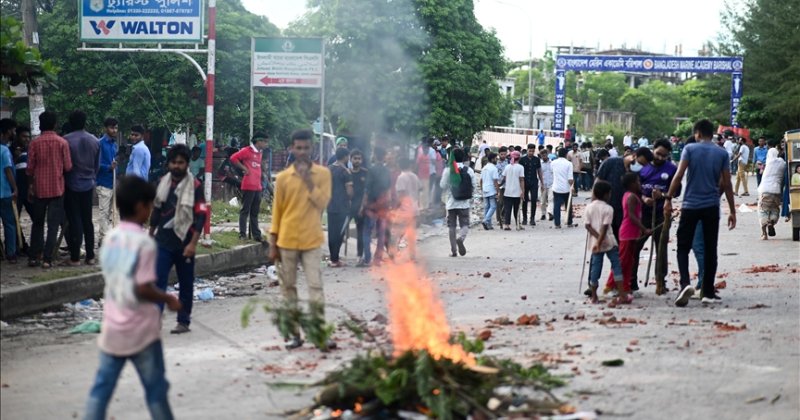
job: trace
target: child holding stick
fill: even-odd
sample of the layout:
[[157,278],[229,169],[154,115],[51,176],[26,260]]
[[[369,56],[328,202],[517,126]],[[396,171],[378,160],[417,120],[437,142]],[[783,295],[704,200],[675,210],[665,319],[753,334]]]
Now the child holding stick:
[[613,278],[620,295],[624,295],[625,291],[622,283],[623,277],[619,257],[619,251],[611,227],[614,209],[608,204],[611,194],[611,186],[607,181],[598,180],[593,187],[592,201],[586,208],[584,214],[586,228],[590,236],[589,244],[592,253],[590,262],[589,279],[590,296],[592,303],[600,302],[597,295],[598,281],[601,275],[604,255],[608,258],[611,264]]

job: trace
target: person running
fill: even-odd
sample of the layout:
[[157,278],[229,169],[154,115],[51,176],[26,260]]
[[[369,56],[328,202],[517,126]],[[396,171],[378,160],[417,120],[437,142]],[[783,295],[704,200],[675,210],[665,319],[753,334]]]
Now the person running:
[[95,255],[94,226],[92,218],[92,209],[97,175],[99,168],[100,145],[97,138],[85,130],[87,115],[82,111],[76,110],[69,114],[69,123],[74,131],[64,136],[69,145],[71,158],[73,165],[72,170],[66,175],[66,188],[64,200],[66,215],[68,222],[68,233],[71,239],[68,243],[70,257],[69,266],[80,266],[81,246],[84,241],[86,254],[85,262],[88,266],[95,264]]
[[0,216],[3,225],[5,246],[5,256],[7,261],[12,264],[17,263],[17,246],[22,244],[17,244],[17,218],[14,212],[14,204],[19,196],[14,174],[14,164],[11,150],[8,146],[15,133],[16,123],[12,120],[3,118],[0,122]]
[[484,202],[484,216],[482,224],[485,230],[493,230],[492,223],[492,217],[496,211],[499,194],[499,186],[500,176],[496,167],[497,155],[489,150],[487,157],[487,164],[481,169],[481,189]]
[[[632,281],[634,265],[634,258],[640,237],[649,235],[652,231],[645,227],[641,219],[643,202],[641,198],[641,184],[638,174],[629,171],[623,177],[622,182],[626,192],[623,198],[623,220],[619,234],[620,238],[619,251],[623,277],[623,289],[625,293],[620,293],[618,303],[632,303],[632,296],[627,293],[632,290]],[[611,277],[606,288],[616,288],[616,278]]]
[[569,205],[569,198],[572,193],[574,182],[573,164],[566,158],[568,151],[565,147],[558,150],[558,158],[552,162],[553,178],[553,200],[554,206],[553,210],[554,218],[554,224],[556,229],[561,229],[561,210],[562,206],[567,207],[567,226],[572,228],[573,216],[572,206]]
[[503,217],[505,225],[504,230],[508,231],[511,230],[510,226],[512,214],[517,224],[518,229],[520,229],[519,210],[520,202],[525,190],[525,185],[524,168],[518,162],[520,158],[520,153],[516,151],[511,153],[511,163],[503,171],[502,176],[504,180],[503,205],[504,212]]
[[[371,264],[378,266],[380,265],[387,242],[386,234],[388,226],[387,218],[390,207],[392,192],[392,183],[391,174],[385,164],[387,153],[383,147],[375,147],[373,151],[373,165],[369,170],[366,180],[364,197],[361,206],[360,215],[365,218],[363,236],[364,247],[363,258],[356,266],[365,267]],[[377,243],[374,259],[371,250],[371,240],[373,231],[376,233]],[[420,180],[424,190],[427,181]],[[426,196],[423,191],[422,197]]]
[[143,229],[151,213],[156,192],[152,185],[138,177],[126,176],[119,180],[116,194],[121,224],[107,233],[106,239],[100,249],[100,264],[105,284],[102,323],[98,344],[100,351],[100,364],[87,402],[84,420],[104,420],[119,377],[128,359],[134,364],[145,392],[148,411],[153,419],[173,419],[168,399],[169,384],[166,378],[162,343],[160,338],[161,318],[157,304],[166,305],[172,311],[181,310],[181,303],[174,295],[168,294],[156,287],[156,243]]
[[151,163],[151,154],[149,149],[143,138],[144,132],[144,128],[140,125],[134,125],[131,129],[129,137],[129,142],[133,145],[126,170],[126,175],[132,175],[137,176],[147,181],[149,180],[149,174]]
[[257,132],[253,137],[249,146],[243,148],[231,156],[231,163],[241,170],[244,174],[241,186],[242,196],[242,206],[239,216],[239,240],[246,240],[248,235],[248,219],[249,221],[249,236],[258,243],[262,241],[262,235],[258,223],[258,217],[260,210],[263,172],[261,167],[262,159],[262,151],[267,145],[269,136],[265,133]]
[[[28,265],[32,267],[41,265],[42,268],[48,268],[52,266],[58,231],[63,221],[64,210],[65,174],[72,169],[72,163],[69,144],[55,132],[57,117],[53,111],[44,111],[39,117],[41,135],[29,145],[27,174],[30,178],[29,195],[33,208],[31,235],[31,242]],[[47,233],[45,242],[44,235],[45,219],[47,224]]]
[[613,208],[608,204],[611,194],[611,185],[604,181],[598,181],[593,185],[592,201],[586,208],[584,214],[585,225],[590,238],[588,245],[592,252],[589,271],[589,293],[592,303],[599,303],[597,291],[602,270],[604,255],[608,258],[611,264],[613,278],[616,289],[621,296],[625,294],[622,268],[620,262],[619,251],[617,243],[610,226],[613,220]]
[[[540,220],[544,221],[548,212],[548,206],[550,202],[550,197],[552,194],[552,190],[554,179],[552,165],[547,149],[543,148],[540,151],[540,156],[542,168],[542,182],[539,197],[541,205],[541,212],[542,214]],[[553,216],[551,212],[548,219],[552,220]]]
[[391,255],[396,255],[401,241],[405,239],[407,244],[408,254],[410,260],[416,259],[416,220],[419,213],[419,206],[420,192],[422,188],[420,179],[412,171],[412,162],[406,158],[401,158],[398,163],[401,172],[395,183],[395,189],[397,198],[397,202],[391,218],[392,225],[390,231],[392,240],[390,244]]
[[524,225],[528,223],[528,218],[527,213],[529,203],[531,212],[530,215],[530,226],[536,226],[535,221],[539,190],[543,184],[543,178],[541,160],[536,154],[536,146],[533,144],[528,144],[527,149],[527,154],[521,158],[519,162],[524,170],[524,181],[525,188],[523,192],[522,223]]
[[331,194],[331,199],[327,206],[328,239],[328,243],[330,254],[330,262],[328,266],[336,268],[343,267],[344,263],[340,259],[339,254],[346,230],[349,224],[349,217],[351,204],[351,200],[353,196],[353,185],[350,172],[347,168],[349,157],[349,153],[347,149],[343,148],[337,148],[335,154],[336,160],[329,167],[332,181]]
[[[772,146],[768,151],[762,179],[758,187],[759,197],[759,215],[761,226],[761,239],[765,240],[776,235],[775,226],[779,218],[781,199],[781,195],[786,167],[786,162],[778,156],[778,149]],[[800,164],[795,169],[795,173],[792,178],[793,185],[800,184]]]
[[710,121],[704,119],[694,124],[694,132],[697,142],[686,146],[683,151],[678,171],[665,198],[664,213],[673,211],[671,201],[680,189],[684,176],[688,169],[688,173],[678,230],[677,256],[680,275],[680,284],[681,290],[675,301],[676,306],[684,308],[695,291],[690,284],[688,256],[692,246],[696,225],[702,221],[704,244],[704,274],[702,286],[703,303],[717,303],[721,300],[715,290],[714,283],[717,267],[717,250],[720,214],[719,201],[720,189],[724,192],[729,206],[728,227],[733,230],[736,225],[736,212],[729,168],[727,152],[712,143],[714,127]]
[[[444,170],[440,183],[441,189],[448,189],[448,197],[446,205],[448,230],[451,249],[451,257],[462,256],[466,254],[465,240],[468,234],[473,187],[476,183],[476,177],[473,170],[466,161],[466,155],[462,149],[456,147],[451,154],[451,163]],[[457,235],[456,230],[457,223],[460,229]]]
[[[282,295],[289,310],[298,311],[298,297],[296,285],[298,265],[301,265],[308,285],[310,308],[312,315],[324,318],[324,296],[320,265],[324,236],[321,223],[322,213],[326,208],[331,197],[331,173],[329,169],[311,162],[313,132],[311,130],[295,130],[291,135],[291,147],[294,159],[292,164],[277,175],[273,205],[273,220],[270,228],[269,259],[277,264],[278,273]],[[299,330],[294,330],[285,338],[288,342],[285,347],[292,350],[303,345]],[[331,341],[322,345],[322,350],[335,347],[335,343]]]
[[186,145],[177,145],[168,151],[167,158],[168,173],[161,178],[158,184],[149,230],[158,244],[157,265],[157,286],[162,290],[166,290],[170,271],[174,265],[178,281],[180,302],[182,307],[177,313],[177,326],[170,331],[174,334],[188,333],[190,329],[195,273],[194,275],[196,247],[207,216],[207,208],[204,196],[203,186],[188,170],[190,151]]
[[734,159],[738,165],[738,169],[736,173],[736,183],[734,192],[734,196],[738,196],[740,183],[744,188],[744,192],[741,196],[749,196],[748,177],[747,166],[749,162],[750,150],[746,143],[744,138],[740,138],[738,150],[734,156]]
[[98,199],[99,217],[98,243],[102,243],[106,233],[109,231],[109,226],[113,224],[112,215],[113,211],[114,177],[114,173],[117,168],[117,162],[118,146],[116,142],[118,131],[118,121],[113,118],[105,118],[104,125],[105,134],[98,140],[99,146],[99,167],[97,175],[97,185],[96,190]]

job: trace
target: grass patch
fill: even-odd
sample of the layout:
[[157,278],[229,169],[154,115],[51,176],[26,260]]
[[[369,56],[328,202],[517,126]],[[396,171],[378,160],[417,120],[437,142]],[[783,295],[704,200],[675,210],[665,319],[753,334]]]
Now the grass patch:
[[85,266],[87,267],[64,268],[55,268],[44,270],[30,278],[30,283],[39,283],[87,274],[92,273],[99,272],[100,270],[99,266]]
[[231,249],[238,245],[242,245],[256,243],[253,241],[240,241],[239,238],[238,232],[234,231],[230,231],[226,232],[220,232],[212,233],[210,238],[214,240],[212,247],[206,247],[199,244],[196,249],[196,253],[199,255],[210,254]]
[[[232,206],[227,201],[217,200],[211,203],[212,214],[211,223],[213,224],[238,222],[241,206]],[[264,201],[262,200],[258,218],[259,222],[265,223],[271,221],[271,208],[268,207]]]

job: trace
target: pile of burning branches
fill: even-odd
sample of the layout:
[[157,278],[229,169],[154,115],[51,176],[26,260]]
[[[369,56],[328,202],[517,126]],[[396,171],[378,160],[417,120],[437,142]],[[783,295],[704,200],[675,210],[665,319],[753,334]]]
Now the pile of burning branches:
[[[550,390],[564,384],[561,378],[552,375],[541,365],[525,367],[511,360],[498,359],[482,355],[483,343],[480,339],[471,342],[462,332],[455,338],[451,333],[442,305],[426,275],[414,263],[388,264],[381,273],[388,283],[389,331],[392,341],[392,353],[388,354],[380,349],[357,357],[342,368],[331,373],[314,386],[322,387],[310,407],[287,414],[295,418],[403,418],[430,417],[445,419],[537,418],[541,416],[572,413],[574,409],[554,396]],[[322,318],[295,311],[265,307],[282,333],[287,330],[287,321],[306,331],[311,331],[321,343],[333,328],[325,325]],[[351,314],[347,326],[359,337],[362,332]],[[243,321],[253,312],[251,306],[243,312]]]

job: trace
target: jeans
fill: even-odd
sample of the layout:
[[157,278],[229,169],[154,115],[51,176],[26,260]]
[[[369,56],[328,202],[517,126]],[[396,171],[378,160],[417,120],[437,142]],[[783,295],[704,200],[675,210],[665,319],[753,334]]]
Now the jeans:
[[100,351],[100,362],[94,384],[90,392],[86,407],[85,420],[105,420],[108,405],[112,397],[119,376],[127,360],[131,360],[138,374],[145,392],[146,402],[148,410],[152,419],[161,420],[171,420],[173,417],[168,400],[169,383],[166,378],[162,344],[160,340],[157,340],[143,350],[136,354],[128,356],[114,356]]
[[365,219],[363,233],[363,242],[364,246],[363,251],[363,263],[370,263],[372,260],[371,245],[371,239],[373,228],[376,232],[377,240],[377,245],[375,253],[375,259],[379,262],[382,258],[387,239],[386,238],[387,223],[384,217],[373,217],[365,216]]
[[[448,227],[450,244],[452,253],[455,254],[457,245],[457,238],[463,241],[465,240],[469,230],[470,213],[470,209],[448,209],[447,223]],[[456,231],[456,226],[457,222],[459,228],[458,235]]]
[[530,204],[531,211],[530,215],[531,221],[535,221],[536,211],[536,204],[538,200],[539,188],[538,182],[533,183],[533,185],[529,185],[526,183],[524,192],[523,197],[523,203],[522,212],[523,220],[527,220],[527,213],[529,202]]
[[697,289],[701,289],[703,281],[704,273],[704,259],[705,249],[703,235],[703,223],[699,222],[695,230],[692,246],[692,250],[695,256],[696,261],[698,266],[698,278]]
[[[156,267],[157,278],[156,283],[157,287],[166,292],[170,270],[174,264],[178,280],[179,294],[179,299],[182,305],[182,309],[178,311],[177,318],[178,323],[186,326],[190,325],[193,300],[195,257],[187,258],[183,256],[183,248],[173,251],[158,245],[158,251]],[[159,307],[163,312],[164,304],[160,303]]]
[[[553,192],[553,199],[554,207],[553,211],[554,219],[554,223],[557,227],[561,226],[561,210],[562,206],[566,207],[569,202],[570,192],[563,193]],[[572,221],[573,214],[571,206],[568,210],[567,225],[572,225]]]
[[598,282],[602,273],[603,261],[603,257],[607,256],[611,264],[612,271],[615,282],[621,282],[623,278],[622,270],[620,261],[618,248],[615,247],[605,252],[592,253],[590,261],[589,278],[588,282],[590,286],[595,288],[598,287]]
[[503,197],[503,208],[504,212],[503,216],[505,225],[510,227],[512,212],[515,221],[520,222],[519,218],[519,208],[521,197],[509,197],[505,196],[507,197]]
[[587,191],[591,191],[591,190],[593,186],[593,178],[592,169],[585,169],[583,173],[581,174],[582,176],[582,183],[583,190]]
[[573,172],[573,178],[574,182],[573,186],[573,190],[576,194],[577,196],[577,192],[581,190],[583,186],[582,176],[582,172]]
[[497,209],[497,199],[496,195],[491,195],[484,197],[484,201],[485,205],[484,210],[484,218],[482,222],[491,227],[492,223],[492,217]]
[[261,196],[261,191],[242,191],[242,206],[239,217],[239,233],[241,237],[246,237],[248,220],[249,219],[250,236],[255,240],[261,240],[262,236],[258,223],[258,215],[260,210]]
[[702,233],[704,245],[703,256],[703,277],[702,290],[705,297],[715,296],[714,283],[717,267],[717,250],[720,213],[718,205],[701,209],[682,209],[677,235],[678,239],[677,248],[677,256],[680,275],[681,288],[690,285],[689,266],[689,252],[692,248],[698,223],[702,221]]
[[2,221],[4,233],[5,249],[5,255],[9,258],[13,258],[17,253],[17,229],[16,220],[12,205],[12,198],[0,198],[0,218]]
[[348,219],[347,213],[327,213],[328,231],[328,242],[330,254],[330,261],[334,263],[339,261],[339,254],[343,242],[344,236],[345,223]]
[[96,186],[96,190],[98,198],[99,216],[99,223],[98,238],[101,242],[106,233],[110,230],[109,226],[113,224],[112,216],[113,218],[113,197],[114,191],[113,189],[100,186]]
[[65,195],[64,201],[67,219],[69,227],[67,232],[70,236],[69,247],[70,257],[71,261],[76,262],[80,260],[80,255],[81,245],[85,242],[86,257],[87,261],[95,259],[94,246],[94,226],[92,218],[92,204],[94,189],[87,191],[78,192],[67,189]]
[[[29,258],[33,260],[37,259],[41,256],[44,262],[50,263],[53,259],[53,255],[59,229],[63,221],[64,207],[64,203],[63,196],[49,198],[34,198],[33,203],[33,209],[31,235],[31,242]],[[47,222],[47,232],[46,243],[44,239],[44,233],[45,217]]]

